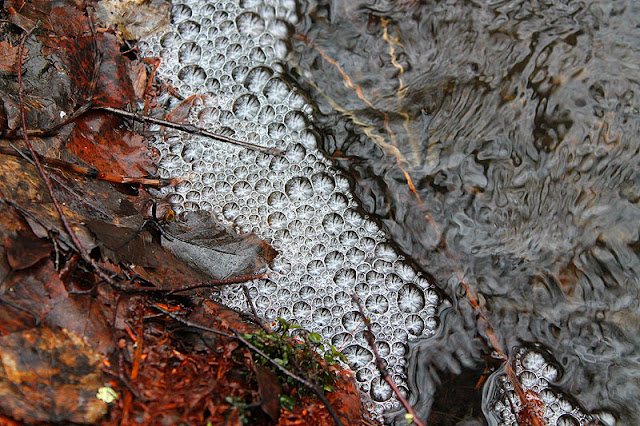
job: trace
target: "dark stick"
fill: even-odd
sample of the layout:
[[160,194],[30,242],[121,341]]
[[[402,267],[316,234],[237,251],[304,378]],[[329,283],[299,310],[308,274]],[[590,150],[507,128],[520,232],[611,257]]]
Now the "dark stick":
[[400,391],[391,376],[378,352],[369,318],[365,314],[359,298],[354,293],[351,298],[356,304],[360,313],[364,320],[367,330],[365,337],[374,354],[376,367],[383,378],[391,388],[397,398],[411,417],[411,420],[418,426],[424,426],[424,423],[420,419],[417,414]]
[[22,73],[24,46],[26,40],[38,26],[36,25],[26,33],[24,35],[19,46],[18,59],[18,94],[23,136],[25,144],[28,148],[37,170],[47,189],[64,227],[81,257],[95,269],[97,274],[105,281],[116,288],[121,289],[123,286],[115,281],[103,271],[99,266],[88,254],[70,225],[62,208],[55,195],[54,189],[48,176],[45,172],[39,159],[38,155],[35,151],[29,139],[27,132],[26,118],[23,94],[22,77]]
[[154,305],[155,308],[164,313],[173,319],[190,327],[231,338],[234,338],[242,342],[247,347],[261,356],[287,376],[300,383],[314,392],[323,403],[338,426],[343,426],[342,422],[322,391],[316,385],[286,369],[246,339],[242,337],[241,333],[231,327],[230,329],[235,334],[233,335],[194,323],[184,319],[157,305]]
[[271,331],[265,325],[258,315],[248,288],[244,283],[242,287],[245,297],[250,308],[253,319],[265,332],[270,333]]
[[142,122],[149,122],[183,131],[188,133],[206,136],[216,140],[240,146],[257,151],[272,155],[282,155],[282,151],[272,148],[267,148],[247,142],[241,141],[221,135],[207,131],[207,130],[191,124],[183,124],[155,118],[148,116],[141,115],[120,109],[109,107],[100,107],[100,109],[119,115],[133,119]]

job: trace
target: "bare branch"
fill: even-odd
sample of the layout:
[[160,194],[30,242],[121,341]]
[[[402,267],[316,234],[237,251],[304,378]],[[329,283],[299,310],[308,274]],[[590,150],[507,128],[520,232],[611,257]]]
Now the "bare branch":
[[354,293],[351,298],[357,306],[360,313],[364,320],[367,330],[365,337],[374,354],[376,367],[383,378],[393,391],[396,397],[411,416],[411,420],[418,426],[424,426],[424,423],[422,422],[413,408],[402,394],[390,374],[378,352],[370,322],[370,319],[365,314],[360,300]]

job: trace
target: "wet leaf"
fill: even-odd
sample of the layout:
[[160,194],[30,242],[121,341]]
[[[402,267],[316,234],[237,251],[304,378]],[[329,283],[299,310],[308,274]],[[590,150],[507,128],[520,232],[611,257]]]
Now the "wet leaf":
[[217,222],[209,212],[203,211],[185,212],[175,221],[165,225],[162,244],[190,265],[206,273],[215,279],[223,279],[234,276],[249,275],[267,266],[271,259],[269,259],[270,247],[254,235],[241,235]]
[[148,150],[144,145],[142,137],[122,128],[118,117],[100,112],[91,112],[78,120],[67,144],[67,148],[83,160],[99,170],[106,170],[126,176],[140,177],[148,175],[155,169]]
[[170,6],[169,2],[162,0],[153,0],[149,2],[141,2],[137,0],[113,1],[99,1],[96,7],[96,18],[98,23],[106,27],[114,27],[123,38],[127,40],[138,40],[154,32],[164,29],[169,22],[169,10]]
[[64,329],[58,330],[42,327],[23,331],[0,337],[0,406],[3,412],[12,414],[13,418],[26,422],[63,422],[94,423],[106,413],[107,405],[94,396],[105,380],[100,368],[101,357],[93,351],[76,335]]
[[[18,46],[12,46],[8,41],[4,40],[0,42],[0,73],[17,73],[18,51],[19,50]],[[27,56],[29,52],[25,52],[24,55]]]
[[262,408],[274,422],[277,422],[280,414],[280,404],[281,386],[277,375],[271,368],[257,364],[253,364],[253,368],[256,375]]

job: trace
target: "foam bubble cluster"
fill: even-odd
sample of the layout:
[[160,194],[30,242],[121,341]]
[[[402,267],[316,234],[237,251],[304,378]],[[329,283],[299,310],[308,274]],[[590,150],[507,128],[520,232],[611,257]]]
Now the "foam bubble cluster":
[[[545,424],[563,426],[574,426],[590,424],[595,424],[596,420],[594,416],[585,413],[575,401],[557,389],[557,384],[561,375],[561,371],[548,356],[536,348],[519,347],[514,351],[513,369],[524,394],[529,411],[541,417]],[[524,414],[528,408],[524,406],[522,399],[515,390],[513,385],[506,374],[500,374],[494,377],[494,383],[491,387],[485,403],[490,409],[489,415],[499,425],[519,425],[523,420],[518,418],[516,413]],[[611,424],[602,417],[603,424]]]
[[[349,183],[318,150],[319,135],[312,126],[313,104],[282,72],[287,48],[284,40],[288,33],[287,25],[297,21],[294,2],[216,2],[189,1],[173,5],[171,30],[140,44],[144,55],[161,57],[160,78],[177,89],[181,96],[201,95],[191,110],[190,120],[198,125],[233,138],[284,151],[284,156],[274,156],[219,143],[199,136],[173,133],[152,142],[160,153],[158,172],[162,178],[182,177],[187,179],[175,187],[165,189],[165,196],[180,210],[204,209],[213,211],[222,221],[233,225],[241,232],[252,232],[269,241],[279,252],[268,279],[250,282],[250,291],[259,314],[270,320],[282,317],[320,334],[345,354],[364,392],[368,392],[379,411],[394,406],[391,389],[380,379],[373,363],[374,356],[365,339],[363,320],[350,298],[355,293],[362,301],[376,336],[380,353],[400,385],[405,384],[404,367],[408,339],[432,335],[437,325],[435,314],[439,301],[432,284],[409,265],[390,245],[376,222],[362,212],[351,194]],[[223,302],[244,309],[246,302],[243,293],[232,289],[219,295]]]

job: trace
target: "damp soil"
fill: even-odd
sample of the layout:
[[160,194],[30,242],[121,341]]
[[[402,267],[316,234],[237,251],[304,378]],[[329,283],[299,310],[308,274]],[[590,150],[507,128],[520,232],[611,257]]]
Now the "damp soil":
[[[640,415],[639,305],[640,271],[640,166],[640,65],[640,33],[637,25],[640,8],[635,1],[552,2],[540,1],[357,1],[347,2],[320,1],[303,7],[304,20],[292,31],[291,71],[317,102],[319,125],[325,134],[323,149],[352,180],[353,190],[366,210],[377,217],[399,248],[430,274],[449,299],[441,316],[441,330],[435,337],[413,343],[408,383],[426,418],[429,411],[453,419],[486,422],[479,408],[490,411],[490,401],[479,398],[483,373],[493,371],[491,334],[508,357],[513,357],[517,347],[534,346],[547,352],[561,372],[552,386],[567,394],[584,412],[608,412],[625,425]],[[459,403],[442,403],[443,385],[450,386],[449,393],[476,410],[453,412]],[[441,369],[433,360],[450,357],[458,361]]]

